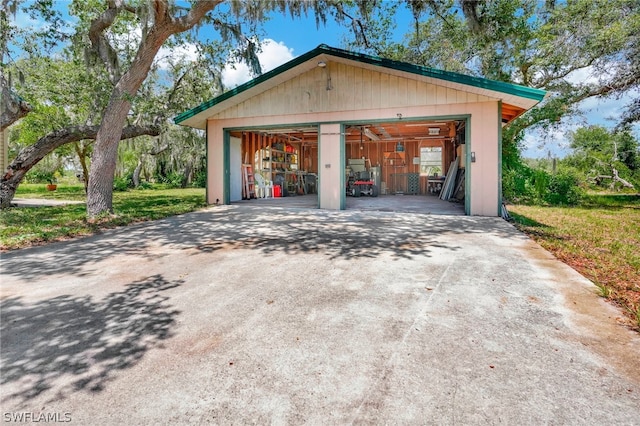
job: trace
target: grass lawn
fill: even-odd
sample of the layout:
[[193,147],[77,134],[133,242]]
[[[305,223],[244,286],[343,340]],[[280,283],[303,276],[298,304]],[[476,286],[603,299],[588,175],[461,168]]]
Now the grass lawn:
[[[32,207],[16,208],[0,211],[0,250],[7,250],[21,248],[46,242],[62,240],[74,237],[94,234],[100,230],[142,221],[153,220],[193,211],[205,206],[205,193],[203,188],[189,188],[185,189],[144,189],[113,193],[114,217],[107,217],[91,222],[86,221],[86,205],[81,204],[53,207]],[[43,184],[21,184],[15,198],[41,198],[85,201],[85,194],[82,185],[58,185],[58,189],[52,192],[46,191]]]
[[508,208],[515,221],[516,226],[561,260],[571,266],[596,284],[601,295],[621,307],[633,327],[640,331],[640,195],[590,195],[579,207],[550,207],[515,205]]

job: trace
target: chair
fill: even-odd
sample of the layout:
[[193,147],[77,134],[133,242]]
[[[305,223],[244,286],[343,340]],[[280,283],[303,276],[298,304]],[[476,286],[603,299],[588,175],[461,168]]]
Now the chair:
[[269,198],[273,196],[273,184],[270,180],[267,184],[267,182],[262,175],[256,173],[255,177],[257,190],[257,198]]

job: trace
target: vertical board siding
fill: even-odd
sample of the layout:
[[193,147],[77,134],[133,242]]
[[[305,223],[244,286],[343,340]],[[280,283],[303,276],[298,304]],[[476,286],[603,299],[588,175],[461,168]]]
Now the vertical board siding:
[[407,97],[406,97],[408,105],[418,105],[417,101],[418,97],[417,95],[418,87],[417,81],[413,80],[407,80]]
[[447,99],[447,88],[442,86],[436,86],[436,104],[448,104]]
[[361,89],[362,90],[361,97],[361,104],[363,109],[369,108],[372,102],[372,73],[365,70],[364,69],[361,78],[361,84],[362,82]]
[[433,105],[437,104],[436,87],[436,86],[431,84],[427,84],[425,85],[426,93],[426,98],[424,104],[427,105]]

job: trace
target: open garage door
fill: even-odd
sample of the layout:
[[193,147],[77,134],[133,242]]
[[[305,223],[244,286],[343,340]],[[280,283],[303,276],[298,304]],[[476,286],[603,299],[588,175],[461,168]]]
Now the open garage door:
[[442,120],[408,121],[395,120],[391,122],[358,123],[347,125],[345,133],[345,150],[347,185],[346,192],[347,198],[346,205],[348,209],[430,212],[436,214],[465,214],[465,132],[466,120]]
[[[317,126],[300,126],[292,128],[279,127],[275,128],[247,129],[230,132],[230,141],[240,140],[241,164],[231,164],[230,189],[238,186],[242,188],[240,200],[245,202],[258,201],[266,205],[283,204],[294,205],[314,208],[318,206],[318,133]],[[241,170],[234,179],[234,168]]]
[[[344,125],[345,191],[347,209],[430,212],[436,214],[465,214],[465,185],[465,132],[466,120],[441,120],[372,122],[351,123]],[[318,126],[304,126],[250,129],[231,131],[231,140],[239,141],[243,172],[231,176],[231,188],[242,187],[242,200],[271,200],[270,203],[318,207]],[[254,188],[249,188],[251,176],[246,173],[247,167],[252,171]]]

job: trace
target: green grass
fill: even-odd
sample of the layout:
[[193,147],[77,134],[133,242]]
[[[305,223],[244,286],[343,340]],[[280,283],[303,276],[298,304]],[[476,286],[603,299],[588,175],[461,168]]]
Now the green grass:
[[640,196],[619,194],[591,194],[578,207],[509,206],[509,211],[519,229],[528,234],[557,257],[584,275],[596,284],[599,294],[622,307],[631,324],[640,330],[640,319],[638,315],[640,311]]
[[45,184],[29,184],[21,183],[14,198],[37,198],[58,199],[80,201],[85,201],[85,194],[83,184],[58,184],[56,191],[48,191]]
[[[159,219],[196,210],[205,206],[204,188],[188,188],[186,189],[154,189],[134,190],[123,192],[114,192],[113,201],[115,215],[89,222],[86,218],[86,204],[51,207],[34,207],[16,208],[0,211],[0,249],[8,250],[21,248],[52,241],[57,241],[79,236],[90,235],[104,229],[125,225],[136,222]],[[84,189],[81,185],[65,186],[59,185],[57,190],[52,192],[46,191],[43,184],[26,184],[19,187],[16,198],[41,198],[85,201]]]

